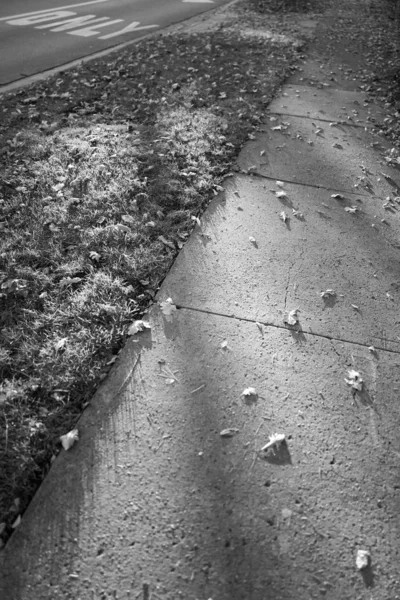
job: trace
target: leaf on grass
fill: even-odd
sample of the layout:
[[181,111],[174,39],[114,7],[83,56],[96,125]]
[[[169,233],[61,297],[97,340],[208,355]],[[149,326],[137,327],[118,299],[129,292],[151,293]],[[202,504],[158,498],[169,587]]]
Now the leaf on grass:
[[130,215],[122,215],[121,219],[125,222],[128,223],[134,223],[135,219]]
[[146,321],[141,320],[137,320],[132,324],[131,324],[128,330],[128,335],[134,335],[139,332],[144,330],[145,329],[150,329],[151,325]]
[[18,515],[14,522],[13,523],[11,527],[14,529],[15,529],[20,525],[22,518],[21,520],[21,515]]
[[360,373],[354,370],[348,370],[348,377],[344,379],[347,384],[357,391],[362,391],[363,385],[363,381],[361,377]]
[[276,197],[280,198],[285,197],[289,196],[288,195],[286,191],[282,190],[278,191],[275,192]]
[[160,303],[161,310],[163,314],[167,316],[171,316],[173,312],[175,312],[177,309],[176,305],[173,302],[171,298],[167,298],[165,301],[161,302]]
[[122,224],[117,224],[116,227],[119,231],[121,231],[125,233],[130,233],[131,231],[132,230],[128,227]]
[[283,210],[280,214],[280,218],[285,224],[288,219],[288,218],[285,212]]
[[324,299],[328,299],[336,296],[336,292],[335,291],[331,289],[328,289],[320,293],[320,296]]
[[61,338],[60,341],[59,339],[55,345],[55,350],[60,350],[65,347],[68,340],[68,338]]
[[174,243],[166,239],[164,236],[161,235],[157,237],[162,243],[174,250],[175,250],[175,246]]
[[258,395],[256,389],[252,387],[248,387],[250,388],[245,388],[241,395],[244,396],[256,396]]
[[220,434],[221,437],[232,437],[238,433],[239,431],[239,429],[233,428],[228,428],[221,431]]
[[349,213],[354,214],[358,211],[359,211],[359,208],[354,206],[350,207],[345,207],[344,210]]
[[297,313],[299,312],[299,309],[294,309],[288,313],[288,318],[287,316],[286,322],[290,325],[294,325],[299,321]]
[[192,215],[191,218],[191,220],[195,221],[200,227],[201,225],[200,219],[196,216]]
[[89,253],[90,259],[96,262],[100,261],[101,257],[102,256],[98,253],[94,251],[92,251]]
[[67,434],[60,436],[60,440],[64,449],[69,450],[79,438],[79,434],[78,429],[75,428],[67,433]]
[[281,443],[285,441],[285,434],[276,433],[269,436],[269,442],[262,447],[260,451],[266,451],[272,448],[278,448]]

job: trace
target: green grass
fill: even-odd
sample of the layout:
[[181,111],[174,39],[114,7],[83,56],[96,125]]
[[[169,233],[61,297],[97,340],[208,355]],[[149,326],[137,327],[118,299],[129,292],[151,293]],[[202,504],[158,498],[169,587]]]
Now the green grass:
[[[177,34],[146,39],[120,54],[88,64],[2,99],[0,206],[0,518],[2,539],[7,539],[17,514],[24,510],[60,447],[59,436],[70,430],[115,360],[126,339],[129,324],[145,312],[176,255],[191,232],[196,218],[213,198],[249,133],[258,125],[278,85],[289,75],[298,57],[299,40],[275,35],[268,40],[240,36],[237,29],[196,34]],[[241,9],[240,24],[254,20],[254,15],[245,6]]]

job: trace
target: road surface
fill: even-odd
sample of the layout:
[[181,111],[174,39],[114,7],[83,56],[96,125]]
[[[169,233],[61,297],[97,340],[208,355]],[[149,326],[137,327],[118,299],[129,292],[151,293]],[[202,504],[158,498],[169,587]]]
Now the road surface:
[[4,85],[67,63],[142,36],[225,3],[226,0],[78,0],[70,2],[66,0],[3,0],[0,4],[0,85]]

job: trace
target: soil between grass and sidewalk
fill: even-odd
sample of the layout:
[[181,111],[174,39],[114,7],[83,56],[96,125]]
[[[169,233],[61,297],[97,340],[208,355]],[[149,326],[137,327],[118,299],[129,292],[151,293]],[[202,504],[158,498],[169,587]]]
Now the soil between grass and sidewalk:
[[[195,19],[192,29],[149,37],[120,54],[87,64],[3,99],[1,222],[2,237],[0,253],[2,318],[1,327],[1,438],[0,511],[2,539],[7,539],[59,449],[59,436],[70,430],[115,360],[129,333],[129,325],[146,311],[180,248],[232,167],[242,145],[263,120],[268,105],[282,81],[297,68],[305,39],[310,37],[310,24],[318,15],[304,13],[260,14],[243,2],[213,14],[209,20]],[[395,164],[399,156],[394,84],[396,69],[393,36],[387,29],[387,14],[377,12],[364,15],[375,47],[365,68],[366,87],[375,88],[387,102],[386,133],[393,138],[393,151],[387,159]],[[383,55],[375,50],[384,25],[386,29],[382,50],[394,65],[386,87],[378,86],[373,69]]]

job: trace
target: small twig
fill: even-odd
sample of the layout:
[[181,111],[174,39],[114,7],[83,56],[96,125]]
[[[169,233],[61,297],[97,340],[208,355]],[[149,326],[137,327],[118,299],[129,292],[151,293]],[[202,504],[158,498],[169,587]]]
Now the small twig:
[[190,394],[193,394],[199,391],[205,387],[205,384],[203,384],[201,385],[197,388],[191,391]]
[[141,355],[139,354],[135,362],[117,391],[114,395],[112,399],[114,399],[120,394],[122,390],[130,379],[135,369],[138,362],[139,362],[140,358]]

